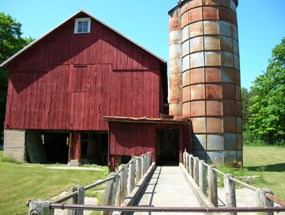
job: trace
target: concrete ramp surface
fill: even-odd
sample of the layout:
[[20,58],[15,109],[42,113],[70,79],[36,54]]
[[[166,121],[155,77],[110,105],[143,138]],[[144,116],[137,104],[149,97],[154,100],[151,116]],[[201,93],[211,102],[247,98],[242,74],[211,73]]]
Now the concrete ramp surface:
[[[188,184],[181,170],[178,166],[158,166],[155,171],[153,175],[146,185],[142,192],[142,194],[138,200],[134,205],[139,206],[167,207],[199,207],[201,206],[197,200],[191,188]],[[165,214],[170,215],[179,214],[179,212],[172,213],[158,212],[136,212],[135,215],[152,214]],[[180,213],[183,214],[194,214],[192,213]]]

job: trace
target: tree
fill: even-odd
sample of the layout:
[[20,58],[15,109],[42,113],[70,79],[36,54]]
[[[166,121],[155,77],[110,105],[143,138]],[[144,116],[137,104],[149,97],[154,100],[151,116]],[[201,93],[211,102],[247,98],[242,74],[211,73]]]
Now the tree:
[[254,82],[254,84],[251,88],[253,95],[251,101],[252,103],[248,109],[250,116],[248,121],[249,129],[253,132],[255,136],[265,141],[269,144],[280,143],[285,144],[285,75],[285,36],[279,45],[276,46],[272,51],[272,56],[269,61],[269,64],[266,71],[262,75],[258,76]]
[[241,90],[241,96],[242,114],[243,126],[244,124],[243,128],[245,128],[245,124],[246,125],[249,118],[250,114],[248,110],[249,105],[250,107],[251,101],[251,96],[252,94],[250,90],[249,92],[246,88],[242,87]]
[[[10,57],[25,46],[30,43],[33,39],[31,38],[23,38],[22,35],[21,28],[21,24],[14,19],[9,15],[7,15],[2,12],[0,14],[0,64]],[[7,93],[8,75],[8,71],[2,68],[0,68],[0,131],[3,131],[3,126],[5,115],[6,97]]]

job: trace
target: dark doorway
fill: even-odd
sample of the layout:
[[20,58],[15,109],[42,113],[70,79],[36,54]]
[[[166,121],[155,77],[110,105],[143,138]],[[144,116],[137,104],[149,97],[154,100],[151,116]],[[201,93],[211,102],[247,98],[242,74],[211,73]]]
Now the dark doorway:
[[157,165],[179,165],[179,130],[177,129],[157,129],[156,132],[156,161]]
[[47,162],[50,163],[62,163],[66,164],[68,161],[68,143],[69,133],[62,132],[47,132],[41,134],[42,141],[44,145],[45,153],[47,158]]
[[108,147],[108,133],[106,132],[84,132],[82,133],[81,134],[81,163],[84,164],[90,164],[107,165]]

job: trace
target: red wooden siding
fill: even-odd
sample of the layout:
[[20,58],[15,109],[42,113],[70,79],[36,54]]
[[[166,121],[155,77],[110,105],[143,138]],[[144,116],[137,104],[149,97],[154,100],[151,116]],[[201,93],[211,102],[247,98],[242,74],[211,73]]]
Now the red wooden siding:
[[182,153],[184,149],[190,150],[190,145],[189,138],[190,140],[191,129],[190,124],[161,124],[157,123],[151,124],[146,122],[144,123],[117,122],[111,122],[110,120],[109,125],[110,134],[109,145],[109,153],[111,156],[118,155],[123,155],[138,156],[142,154],[148,152],[152,152],[154,156],[156,153],[156,129],[179,129],[179,139],[180,162],[182,158]]
[[[10,75],[8,90],[5,126],[7,128],[31,129],[66,130],[108,130],[107,122],[101,120],[102,116],[106,116],[159,117],[159,113],[163,112],[163,104],[167,95],[165,88],[166,65],[160,60],[92,18],[91,34],[73,34],[75,17],[70,20],[65,23],[32,46],[8,64]],[[86,17],[85,13],[81,13],[76,17]]]

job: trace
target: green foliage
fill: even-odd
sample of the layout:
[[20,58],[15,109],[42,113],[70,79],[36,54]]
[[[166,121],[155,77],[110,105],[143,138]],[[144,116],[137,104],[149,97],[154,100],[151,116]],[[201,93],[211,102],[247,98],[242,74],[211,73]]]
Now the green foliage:
[[[33,41],[33,39],[29,37],[30,38],[23,38],[22,35],[21,28],[21,24],[14,19],[9,15],[7,15],[2,12],[0,14],[0,64],[2,63],[10,57],[28,44]],[[7,92],[8,76],[8,72],[6,69],[0,68],[0,130],[1,132],[3,130],[3,126],[5,114],[6,98]]]
[[243,131],[242,137],[243,139],[243,145],[260,146],[264,146],[268,144],[263,140],[262,140],[252,133],[247,127],[247,125],[246,125]]
[[250,115],[249,110],[248,112],[248,108],[251,104],[251,98],[252,94],[250,90],[249,92],[246,88],[243,88],[245,87],[241,88],[241,97],[242,113],[243,127],[244,129]]
[[255,79],[254,84],[251,88],[253,94],[251,98],[251,103],[248,109],[249,115],[248,123],[248,127],[255,137],[268,143],[269,144],[284,144],[285,134],[285,65],[285,38],[283,38],[282,42],[273,49],[271,58],[266,72]]

